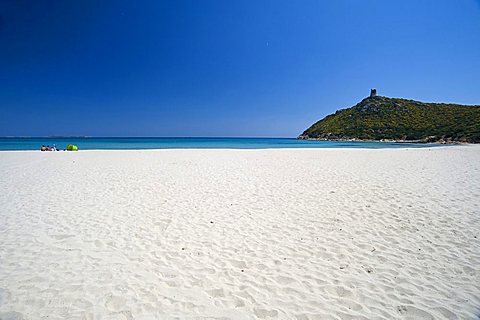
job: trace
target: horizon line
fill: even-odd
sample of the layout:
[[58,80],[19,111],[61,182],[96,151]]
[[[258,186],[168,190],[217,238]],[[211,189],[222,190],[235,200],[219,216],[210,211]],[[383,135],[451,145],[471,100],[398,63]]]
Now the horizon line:
[[234,139],[293,139],[297,137],[290,137],[292,136],[286,137],[262,136],[83,136],[74,135],[70,136],[0,136],[0,139],[6,138],[11,139],[17,138],[21,139],[38,138],[46,139],[65,138],[80,138],[84,139],[95,138],[162,138],[183,139],[181,138],[187,139],[191,138],[206,139],[204,138],[219,139],[225,138]]

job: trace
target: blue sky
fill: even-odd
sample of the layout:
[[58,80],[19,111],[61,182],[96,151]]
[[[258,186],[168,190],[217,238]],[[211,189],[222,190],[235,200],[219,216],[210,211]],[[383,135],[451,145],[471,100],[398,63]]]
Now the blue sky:
[[376,87],[381,95],[429,101],[480,104],[480,1],[423,0],[303,1],[88,1],[38,1],[13,0],[0,2],[0,136],[88,135],[93,136],[233,136],[294,137],[315,121],[336,110],[354,105],[368,94],[371,87]]

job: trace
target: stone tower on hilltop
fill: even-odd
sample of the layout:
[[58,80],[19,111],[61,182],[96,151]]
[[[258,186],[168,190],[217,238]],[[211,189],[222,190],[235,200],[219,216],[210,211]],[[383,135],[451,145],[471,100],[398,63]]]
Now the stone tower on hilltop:
[[376,97],[377,95],[377,90],[375,89],[371,89],[370,98]]

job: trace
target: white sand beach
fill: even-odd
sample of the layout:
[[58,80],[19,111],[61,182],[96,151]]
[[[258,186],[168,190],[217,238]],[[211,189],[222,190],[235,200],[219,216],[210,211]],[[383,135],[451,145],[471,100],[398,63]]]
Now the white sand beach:
[[0,152],[0,319],[421,319],[477,319],[480,315],[480,146],[455,146],[423,149],[379,149],[163,150],[52,152]]

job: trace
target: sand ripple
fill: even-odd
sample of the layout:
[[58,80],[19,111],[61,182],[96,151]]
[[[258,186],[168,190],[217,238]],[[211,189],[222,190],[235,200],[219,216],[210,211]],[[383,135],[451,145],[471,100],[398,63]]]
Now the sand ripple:
[[480,313],[480,147],[455,147],[411,150],[174,150],[152,151],[89,151],[73,153],[0,152],[0,319],[180,319],[477,319]]

